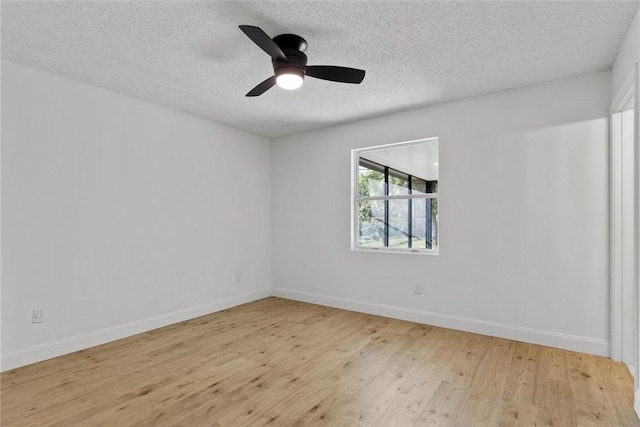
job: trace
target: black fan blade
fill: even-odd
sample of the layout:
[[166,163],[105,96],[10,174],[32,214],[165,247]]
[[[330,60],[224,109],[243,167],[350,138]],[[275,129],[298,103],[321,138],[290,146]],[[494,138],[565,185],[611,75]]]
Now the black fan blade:
[[347,83],[353,83],[357,84],[361,83],[365,75],[365,70],[336,66],[306,66],[306,75],[312,77],[331,81]]
[[286,57],[280,48],[263,30],[258,27],[246,25],[240,25],[239,28],[257,45],[273,58],[277,60],[286,61]]
[[252,97],[259,96],[268,90],[276,84],[276,76],[272,76],[259,84],[246,94],[247,97]]

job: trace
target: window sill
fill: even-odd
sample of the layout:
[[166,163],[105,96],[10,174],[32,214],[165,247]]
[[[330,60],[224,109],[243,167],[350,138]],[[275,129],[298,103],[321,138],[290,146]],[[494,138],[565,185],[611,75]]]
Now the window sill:
[[439,250],[421,249],[404,249],[382,248],[376,248],[356,247],[352,247],[352,251],[358,252],[387,253],[399,254],[416,255],[439,255]]

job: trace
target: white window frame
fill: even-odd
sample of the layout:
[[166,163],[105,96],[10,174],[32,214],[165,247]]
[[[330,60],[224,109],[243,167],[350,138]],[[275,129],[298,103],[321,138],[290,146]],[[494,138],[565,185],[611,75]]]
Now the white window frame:
[[[373,252],[429,255],[438,255],[440,244],[440,227],[438,224],[438,249],[416,248],[365,247],[358,245],[359,237],[359,202],[370,200],[389,200],[400,199],[404,200],[413,199],[426,199],[439,198],[437,193],[429,193],[398,195],[374,196],[358,197],[359,181],[359,166],[361,154],[371,151],[375,151],[384,148],[416,145],[431,141],[439,141],[438,137],[420,139],[388,144],[359,148],[351,150],[351,157],[352,161],[351,172],[352,179],[351,190],[351,251]],[[438,203],[438,214],[440,211],[440,206]]]

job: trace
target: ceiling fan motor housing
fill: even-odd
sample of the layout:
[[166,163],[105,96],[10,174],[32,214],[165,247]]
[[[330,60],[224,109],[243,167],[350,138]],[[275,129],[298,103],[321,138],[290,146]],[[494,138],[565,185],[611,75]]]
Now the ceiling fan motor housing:
[[303,53],[307,47],[307,43],[305,39],[299,36],[292,34],[282,34],[273,38],[274,41],[286,56],[286,61],[275,59],[272,60],[273,69],[276,76],[287,73],[292,74],[297,74],[304,78],[306,64],[307,66],[307,56]]
[[285,50],[289,49],[296,50],[302,52],[306,51],[307,43],[305,39],[297,35],[293,34],[282,34],[273,38],[273,41],[281,48],[285,54],[287,54]]

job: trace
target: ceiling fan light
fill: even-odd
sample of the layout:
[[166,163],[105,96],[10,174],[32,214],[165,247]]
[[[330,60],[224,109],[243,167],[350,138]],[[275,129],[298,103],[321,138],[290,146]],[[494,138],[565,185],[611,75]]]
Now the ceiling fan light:
[[277,85],[282,88],[288,90],[292,90],[297,89],[301,87],[303,83],[303,75],[300,69],[293,68],[288,68],[284,69],[280,69],[277,74],[276,81]]

